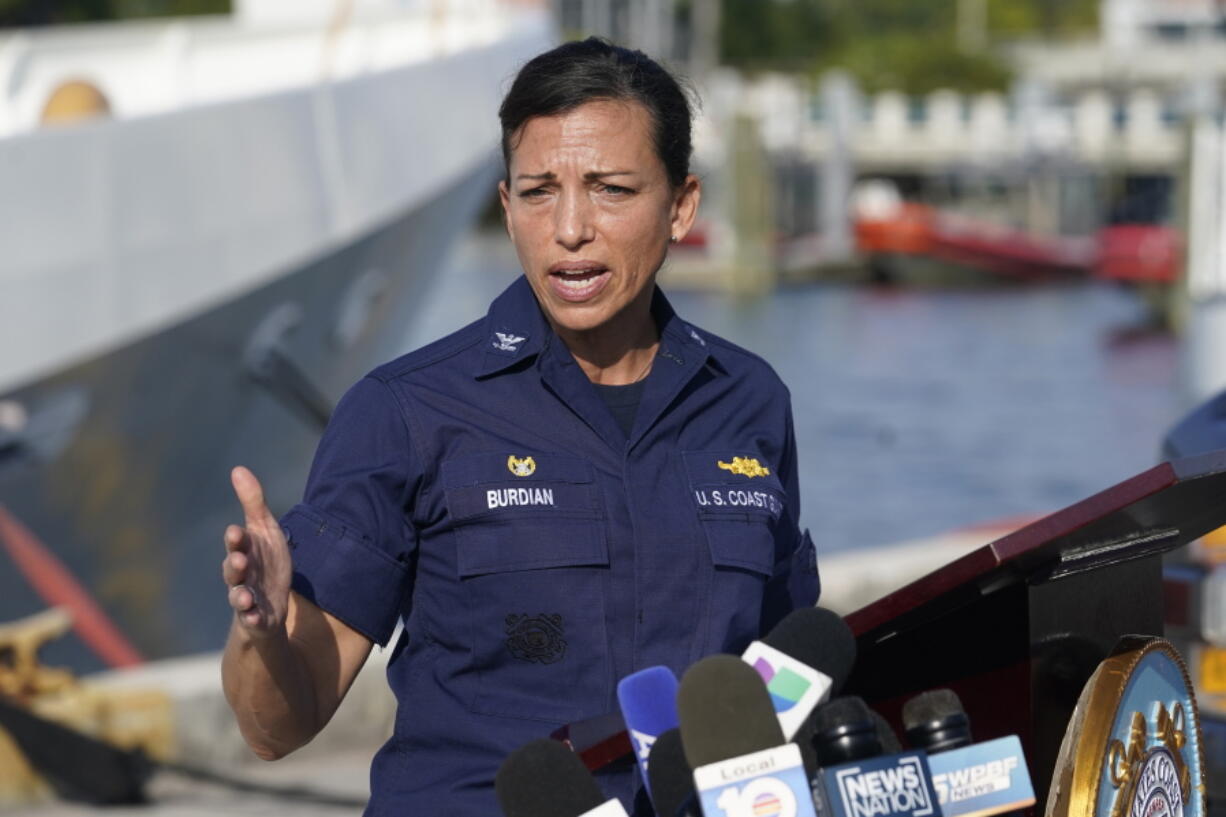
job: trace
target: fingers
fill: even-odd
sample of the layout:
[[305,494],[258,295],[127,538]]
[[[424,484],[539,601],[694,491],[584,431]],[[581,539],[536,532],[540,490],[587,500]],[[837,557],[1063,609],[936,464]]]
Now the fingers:
[[255,597],[253,592],[249,588],[244,585],[238,585],[230,588],[228,595],[228,600],[232,608],[237,612],[246,612],[255,608]]
[[226,529],[223,536],[223,539],[227,553],[238,551],[248,551],[251,545],[250,539],[245,529],[237,525],[230,524]]
[[245,583],[249,561],[247,554],[241,551],[229,553],[223,561],[222,568],[223,579],[226,584],[231,587]]
[[261,484],[250,470],[242,466],[237,466],[232,470],[231,477],[232,485],[241,504],[248,523],[266,523],[273,519],[272,515],[266,505]]
[[249,588],[243,585],[230,588],[228,600],[240,624],[248,628],[259,628],[261,624],[261,612],[258,607],[254,592]]

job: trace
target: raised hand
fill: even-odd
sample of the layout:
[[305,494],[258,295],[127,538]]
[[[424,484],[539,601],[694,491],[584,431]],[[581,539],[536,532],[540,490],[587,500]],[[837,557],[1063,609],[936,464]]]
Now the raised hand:
[[232,484],[245,516],[244,526],[231,525],[226,528],[224,538],[227,553],[222,565],[223,578],[229,588],[228,600],[236,615],[237,624],[252,638],[259,639],[284,633],[289,601],[292,566],[288,543],[278,522],[266,505],[260,483],[247,467],[234,467],[231,476]]

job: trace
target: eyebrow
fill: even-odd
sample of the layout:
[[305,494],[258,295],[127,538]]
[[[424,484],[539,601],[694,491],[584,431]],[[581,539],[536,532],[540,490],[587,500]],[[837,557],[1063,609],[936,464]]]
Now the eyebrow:
[[[627,170],[612,170],[610,171],[595,171],[584,174],[584,179],[588,181],[614,176],[635,175],[635,171]],[[518,174],[515,180],[555,181],[557,177],[555,173],[549,172],[535,174]]]

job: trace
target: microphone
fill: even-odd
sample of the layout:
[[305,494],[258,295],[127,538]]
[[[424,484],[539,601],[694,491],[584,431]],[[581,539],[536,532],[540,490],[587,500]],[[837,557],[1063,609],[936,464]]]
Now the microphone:
[[650,795],[657,817],[690,817],[697,812],[691,809],[694,803],[695,793],[692,770],[686,759],[679,728],[673,727],[662,732],[651,747],[649,761]]
[[743,660],[755,668],[765,682],[785,737],[789,740],[794,738],[816,706],[840,688],[849,676],[856,657],[855,639],[845,622],[835,613],[824,608],[810,607],[794,610],[778,623],[762,640],[752,642],[742,655]]
[[606,801],[596,782],[579,757],[562,744],[550,739],[537,739],[515,750],[504,760],[495,777],[495,792],[505,817],[627,817],[624,807],[616,798]]
[[941,812],[924,751],[918,750],[884,754],[885,745],[898,742],[887,725],[878,719],[859,697],[834,698],[814,711],[814,731],[813,748],[820,768],[813,782],[815,796],[821,803],[823,812],[838,817],[940,817]]
[[625,677],[618,683],[617,692],[619,703],[648,795],[652,795],[651,779],[648,772],[650,755],[653,745],[661,733],[678,726],[679,721],[676,704],[678,681],[671,670],[663,666],[653,666]]
[[[840,689],[849,674],[855,658],[855,641],[845,623],[833,612],[820,608],[803,608],[790,613],[765,637],[747,650],[745,658],[763,674],[766,683],[775,683],[774,693],[779,703],[778,711],[789,711],[780,718],[790,726],[796,721],[802,721],[801,731],[784,730],[799,744],[808,769],[813,768],[806,718],[817,703]],[[550,736],[568,745],[580,756],[588,769],[594,771],[614,763],[632,752],[632,742],[621,713],[612,713],[563,726]],[[797,664],[816,670],[831,683],[827,692],[822,691],[823,682],[819,676],[815,692],[794,704],[782,688],[787,684],[794,684],[796,674],[804,677],[803,670],[797,670]],[[784,667],[791,669],[793,674],[779,672]],[[760,645],[778,651],[773,654]],[[788,691],[795,695],[793,685]]]
[[716,654],[699,661],[684,674],[678,690],[677,703],[684,754],[691,767],[701,809],[705,817],[753,817],[757,814],[778,814],[793,817],[816,817],[798,746],[785,742],[770,696],[757,671],[737,657]]
[[969,719],[956,693],[946,688],[924,693],[908,701],[901,710],[908,739],[912,745],[926,750],[935,788],[945,817],[959,817],[972,814],[986,817],[1027,807],[1034,804],[1036,800],[1019,738],[1015,735],[979,743],[972,743]]

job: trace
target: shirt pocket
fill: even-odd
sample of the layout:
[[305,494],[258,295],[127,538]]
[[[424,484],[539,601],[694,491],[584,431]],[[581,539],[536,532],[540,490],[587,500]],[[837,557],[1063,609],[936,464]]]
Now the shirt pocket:
[[444,488],[454,533],[457,571],[470,656],[467,671],[461,675],[467,707],[475,713],[558,722],[572,721],[603,710],[612,691],[605,617],[609,564],[603,508],[589,461],[565,455],[538,453],[477,454],[442,464]]
[[683,452],[693,506],[708,547],[714,571],[706,618],[709,624],[706,652],[739,652],[760,634],[762,605],[767,582],[774,572],[776,531],[784,512],[784,491],[772,464],[753,451],[721,450]]

